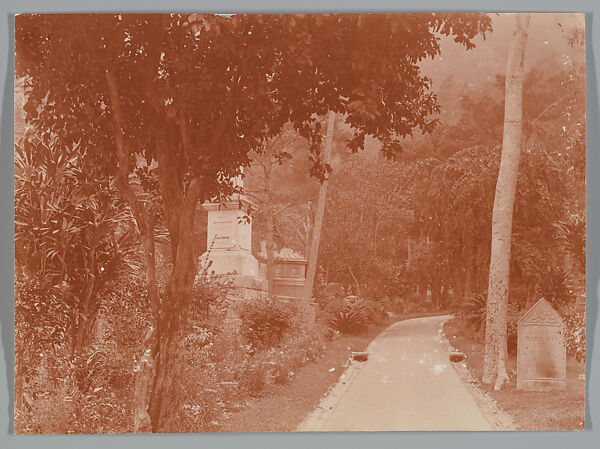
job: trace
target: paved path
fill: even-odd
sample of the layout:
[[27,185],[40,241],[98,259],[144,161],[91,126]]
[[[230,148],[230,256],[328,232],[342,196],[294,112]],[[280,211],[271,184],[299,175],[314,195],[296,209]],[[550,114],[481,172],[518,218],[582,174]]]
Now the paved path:
[[447,349],[440,337],[441,325],[450,316],[437,316],[400,321],[391,326],[372,342],[368,349],[370,353],[368,361],[364,363],[354,363],[314,413],[299,427],[300,431],[449,430],[494,430],[485,418],[449,361]]

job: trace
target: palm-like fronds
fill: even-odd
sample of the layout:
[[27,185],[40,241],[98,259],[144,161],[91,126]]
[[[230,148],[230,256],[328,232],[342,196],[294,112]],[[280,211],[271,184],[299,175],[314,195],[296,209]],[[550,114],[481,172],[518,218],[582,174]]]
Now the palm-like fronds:
[[461,319],[471,324],[476,331],[481,330],[486,316],[487,294],[475,294],[464,299],[462,303],[458,307],[458,314]]
[[350,333],[357,332],[368,324],[364,316],[360,310],[350,308],[329,314],[329,325],[333,328],[344,333]]
[[385,319],[387,315],[386,310],[383,305],[375,301],[366,299],[358,299],[346,305],[342,310],[335,311],[330,313],[328,319],[330,326],[341,332],[355,332],[372,323]]

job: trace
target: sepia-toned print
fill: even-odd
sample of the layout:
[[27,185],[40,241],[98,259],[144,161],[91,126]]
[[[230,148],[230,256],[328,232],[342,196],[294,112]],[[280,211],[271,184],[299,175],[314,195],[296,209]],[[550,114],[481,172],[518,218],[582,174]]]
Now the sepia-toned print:
[[395,431],[583,430],[585,423],[585,313],[586,227],[585,204],[585,31],[583,14],[401,13],[389,14],[25,14],[15,17],[15,322],[14,423],[17,434]]

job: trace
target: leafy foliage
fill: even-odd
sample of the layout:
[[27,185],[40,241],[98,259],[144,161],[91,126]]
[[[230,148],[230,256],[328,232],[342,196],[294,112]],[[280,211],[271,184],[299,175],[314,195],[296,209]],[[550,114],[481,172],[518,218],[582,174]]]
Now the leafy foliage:
[[[21,270],[17,270],[15,281],[15,335],[16,351],[20,354],[25,354],[26,348],[35,352],[56,351],[69,341],[71,310],[67,302],[63,300],[61,290],[49,284],[46,279],[38,277],[30,277]],[[36,365],[19,359],[23,362],[24,367],[30,367]]]
[[561,310],[565,309],[568,305],[573,303],[575,299],[575,295],[572,286],[572,281],[571,277],[567,271],[558,268],[550,267],[549,271],[542,276],[536,292],[539,297],[543,298],[550,302],[556,309]]
[[370,324],[383,321],[387,318],[386,309],[382,304],[372,300],[364,299],[357,299],[351,302],[344,302],[339,310],[329,312],[328,321],[329,325],[339,332],[348,333],[355,333],[363,329]]
[[[26,136],[16,149],[15,199],[17,271],[16,368],[24,383],[15,421],[26,432],[73,432],[130,431],[135,358],[152,320],[148,291],[153,286],[124,280],[137,270],[135,230],[166,227],[170,268],[185,267],[164,282],[163,325],[177,322],[169,313],[174,309],[184,317],[171,354],[160,354],[177,387],[163,398],[174,425],[168,431],[209,431],[250,395],[261,395],[270,383],[288,383],[297,367],[319,356],[323,331],[295,327],[292,309],[272,301],[242,304],[242,333],[223,329],[228,286],[204,271],[195,279],[194,257],[178,258],[194,241],[184,229],[186,215],[199,201],[233,192],[230,178],[243,166],[265,155],[265,143],[282,137],[286,144],[268,161],[277,167],[275,235],[279,242],[302,251],[310,233],[310,204],[318,183],[302,173],[311,170],[318,180],[331,173],[324,241],[319,255],[322,287],[337,283],[339,291],[321,297],[331,327],[353,333],[371,322],[385,319],[385,296],[416,311],[460,304],[458,311],[472,329],[483,323],[492,205],[500,151],[498,138],[502,125],[502,77],[476,75],[491,81],[473,86],[466,82],[475,75],[466,72],[436,91],[457,100],[440,111],[432,80],[421,72],[423,64],[441,52],[439,34],[449,36],[470,49],[475,37],[490,30],[490,17],[473,14],[339,15],[206,16],[178,14],[172,15],[98,15],[72,16],[19,16],[16,22],[17,69],[24,91],[26,120],[39,134]],[[526,143],[519,176],[512,251],[509,338],[515,339],[518,315],[537,297],[548,297],[567,316],[569,352],[581,360],[585,353],[585,188],[585,74],[576,57],[552,58],[527,74],[525,93]],[[95,298],[86,314],[97,315],[102,330],[76,358],[67,355],[75,317],[85,291]],[[321,164],[322,115],[335,110],[342,136],[336,140],[331,168]],[[142,220],[116,199],[115,175],[120,167],[149,220]],[[352,302],[331,301],[359,291],[365,299]],[[379,152],[404,160],[391,163],[375,156]],[[117,89],[116,102],[111,96],[110,75]],[[119,127],[113,122],[119,108],[123,119]],[[122,136],[125,157],[116,149]],[[290,158],[294,142],[302,147]]]
[[[347,287],[359,284],[366,297],[403,297],[421,307],[444,308],[486,291],[490,249],[489,231],[500,151],[495,135],[502,127],[503,94],[498,82],[487,85],[466,89],[451,120],[447,120],[430,136],[410,139],[411,151],[401,163],[389,164],[367,155],[356,155],[333,173],[323,249],[320,256],[328,282],[338,282]],[[584,121],[583,71],[576,61],[580,56],[572,53],[572,59],[543,73],[533,69],[527,76],[525,95],[527,130],[527,144],[521,159],[513,227],[510,284],[510,299],[519,310],[544,295],[564,299],[563,304],[572,306],[582,296],[568,294],[581,291],[585,266],[585,236],[583,168],[581,127]],[[547,103],[553,91],[560,92],[560,101]],[[548,273],[562,272],[562,282],[552,273],[553,281],[548,283]]]
[[482,331],[485,320],[487,300],[485,294],[475,294],[461,301],[458,305],[457,312],[462,320],[474,331]]
[[[77,17],[77,26],[64,26],[65,16],[21,16],[17,22],[18,74],[27,78],[32,88],[25,109],[30,119],[43,121],[68,141],[111,139],[109,119],[112,112],[105,85],[104,67],[116,66],[127,121],[125,135],[138,140],[148,161],[156,159],[155,132],[147,133],[158,120],[166,125],[181,114],[185,117],[198,153],[188,160],[190,171],[205,173],[207,197],[216,191],[218,173],[235,173],[240,165],[248,162],[247,151],[259,148],[265,136],[274,136],[289,119],[301,134],[310,139],[316,172],[319,164],[320,126],[312,114],[323,115],[329,110],[347,113],[347,121],[356,131],[349,146],[359,149],[367,134],[377,135],[384,144],[384,153],[391,155],[399,151],[399,142],[395,136],[406,136],[415,128],[430,130],[436,121],[428,116],[438,110],[435,96],[430,92],[430,80],[420,74],[417,63],[427,57],[434,57],[440,50],[436,33],[452,37],[467,48],[473,48],[472,38],[491,29],[489,16],[475,14],[329,15],[235,15],[231,17],[174,14],[170,16],[110,15],[82,15]],[[217,132],[225,144],[218,152],[205,146],[214,142]],[[48,73],[55,73],[67,89],[58,89]],[[98,154],[111,167],[110,154]],[[71,118],[83,126],[64,126]],[[70,55],[77,55],[76,70]],[[68,89],[76,85],[89,87],[85,89]],[[36,109],[41,103],[44,107],[41,112]]]
[[242,322],[241,332],[253,347],[263,347],[261,346],[273,347],[277,345],[292,325],[295,312],[293,304],[284,303],[280,300],[275,298],[265,298],[246,301],[236,306]]
[[[114,198],[114,189],[110,178],[103,178],[93,169],[86,167],[86,152],[77,145],[64,148],[57,139],[45,140],[32,133],[15,150],[15,254],[17,265],[23,268],[29,275],[45,278],[47,283],[61,291],[60,298],[74,317],[73,332],[85,325],[87,332],[98,310],[97,296],[101,290],[114,287],[114,283],[128,276],[135,276],[140,268],[136,254],[137,244],[130,211]],[[73,345],[82,343],[73,341]]]
[[585,219],[581,216],[573,215],[566,221],[560,221],[555,224],[557,233],[557,237],[561,240],[567,252],[573,257],[579,271],[581,272],[585,272],[586,258],[586,224]]
[[[188,316],[188,321],[196,322],[206,320],[210,314],[221,316],[225,313],[225,309],[229,306],[227,299],[230,295],[233,289],[232,280],[230,277],[216,275],[210,270],[211,262],[200,267],[200,269],[195,280],[192,292],[191,305],[191,309]],[[209,248],[209,253],[213,248]]]
[[[16,378],[21,384],[16,383],[15,406],[15,425],[18,433],[93,433],[132,432],[131,406],[135,361],[132,355],[138,353],[149,323],[147,296],[144,285],[134,281],[122,284],[103,299],[98,319],[102,324],[95,331],[89,344],[76,356],[71,355],[68,345],[70,338],[62,332],[60,322],[48,323],[46,329],[54,329],[51,340],[27,338],[26,331],[31,328],[39,332],[45,330],[40,322],[30,319],[20,320],[23,304],[31,304],[28,298],[29,291],[39,301],[60,293],[48,288],[42,294],[37,290],[42,284],[32,279],[18,278],[17,288],[16,341],[18,345],[22,342],[27,346],[16,346]],[[70,321],[65,313],[43,315],[46,320],[63,317],[65,327]]]

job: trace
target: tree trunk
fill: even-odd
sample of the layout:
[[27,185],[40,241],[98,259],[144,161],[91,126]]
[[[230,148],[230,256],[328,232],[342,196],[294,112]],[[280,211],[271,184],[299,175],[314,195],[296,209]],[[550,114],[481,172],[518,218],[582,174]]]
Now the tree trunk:
[[[320,186],[317,207],[311,241],[304,292],[304,298],[310,299],[313,293],[313,289],[317,266],[321,230],[323,222],[327,192],[328,179],[327,176]],[[332,110],[329,113],[326,139],[323,158],[325,164],[329,164],[331,157],[333,145],[335,114]]]
[[143,236],[144,252],[144,264],[149,296],[152,310],[152,326],[145,340],[143,352],[136,367],[136,377],[133,402],[134,414],[134,433],[148,433],[152,431],[152,425],[149,413],[149,392],[152,384],[155,371],[155,360],[158,355],[158,337],[160,333],[160,300],[156,272],[154,230],[148,228]]
[[354,274],[352,269],[349,265],[348,268],[350,274],[354,281],[356,289],[356,296],[360,297],[362,296],[359,282],[358,281],[358,280]]
[[158,337],[158,352],[159,356],[156,365],[156,371],[149,409],[154,432],[170,433],[175,431],[174,424],[180,404],[179,383],[181,378],[180,347],[177,343],[184,322],[185,312],[191,301],[193,287],[197,271],[197,262],[193,235],[195,219],[195,210],[200,194],[200,183],[199,179],[193,179],[188,186],[183,203],[182,211],[177,228],[178,242],[174,266],[166,286],[166,297],[162,305],[160,313],[160,326],[161,331]]
[[311,246],[310,238],[312,231],[312,227],[310,214],[311,208],[311,201],[309,201],[306,208],[305,237],[305,255],[307,259],[310,257],[310,244]]
[[[120,193],[131,208],[144,242],[144,258],[153,322],[140,362],[136,380],[134,407],[136,414],[135,431],[148,431],[148,416],[154,432],[174,432],[182,398],[180,388],[181,375],[180,348],[177,343],[186,317],[186,309],[190,302],[197,270],[197,262],[194,241],[194,226],[197,204],[201,196],[202,176],[192,177],[188,182],[184,166],[172,162],[177,153],[190,154],[191,141],[187,128],[188,123],[182,115],[178,118],[168,117],[179,124],[180,144],[171,145],[176,127],[163,136],[162,145],[158,145],[158,174],[160,190],[172,247],[173,269],[167,283],[163,300],[159,296],[155,268],[154,245],[154,230],[156,217],[148,212],[131,187],[129,179],[131,151],[125,144],[121,106],[117,80],[112,70],[107,70],[106,75],[114,137],[118,160],[117,184]],[[224,106],[224,111],[215,123],[205,144],[207,148],[214,148],[220,143],[227,128],[233,119],[233,109],[230,102]],[[149,374],[154,366],[154,375]],[[148,396],[151,401],[146,405]]]
[[472,287],[472,281],[473,265],[475,261],[471,251],[469,251],[469,255],[466,261],[466,264],[464,276],[463,293],[462,295],[463,299],[471,297]]
[[90,308],[90,304],[95,293],[95,282],[93,277],[90,273],[88,276],[87,284],[82,294],[82,298],[77,308],[77,313],[76,328],[74,329],[74,333],[71,354],[73,356],[81,354],[85,338],[89,329],[88,325],[93,318]]
[[269,160],[264,168],[264,181],[265,197],[264,210],[266,226],[266,250],[267,262],[266,266],[267,288],[267,295],[272,296],[274,292],[274,264],[275,260],[274,235],[274,225],[271,193],[271,165]]
[[441,306],[441,291],[442,285],[440,277],[440,273],[435,273],[431,280],[431,290],[433,306],[435,311],[439,311]]
[[441,298],[441,309],[445,311],[448,307],[449,303],[449,285],[451,285],[447,282],[442,285]]
[[522,110],[523,70],[528,28],[530,17],[526,14],[516,14],[517,27],[508,57],[505,92],[505,106],[502,154],[493,207],[492,228],[492,240],[486,316],[486,332],[483,382],[490,384],[495,381],[495,390],[499,390],[508,379],[506,366],[507,348],[507,326],[510,258],[513,212],[522,138]]
[[156,349],[156,330],[152,327],[145,338],[144,347],[144,351],[135,368],[136,375],[133,396],[133,409],[134,433],[148,433],[152,432],[152,425],[151,418],[148,412],[148,405],[149,391],[152,384],[155,366],[154,362]]
[[144,265],[149,298],[152,312],[152,326],[143,351],[138,369],[134,394],[134,432],[148,432],[152,429],[149,424],[150,420],[148,412],[148,391],[153,376],[148,374],[148,370],[153,368],[155,359],[158,354],[158,337],[160,333],[160,299],[156,274],[154,231],[154,225],[153,221],[134,192],[129,182],[129,166],[130,152],[126,146],[123,136],[122,117],[118,87],[114,74],[107,70],[106,77],[112,114],[113,130],[118,161],[117,184],[120,194],[130,207],[135,218],[143,240],[144,250]]

